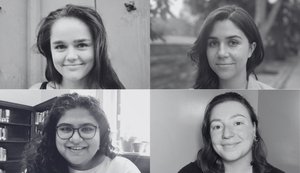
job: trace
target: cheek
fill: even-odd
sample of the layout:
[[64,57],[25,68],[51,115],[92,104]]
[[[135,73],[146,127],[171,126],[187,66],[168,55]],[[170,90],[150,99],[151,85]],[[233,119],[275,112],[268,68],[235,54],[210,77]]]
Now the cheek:
[[207,49],[207,54],[206,52],[207,58],[207,60],[210,67],[214,67],[213,66],[215,59],[215,53],[213,52],[216,52],[212,49]]
[[57,137],[56,138],[56,145],[57,149],[61,154],[64,149],[64,143],[66,143]]
[[219,142],[220,144],[220,142],[222,139],[221,133],[220,135],[218,132],[214,132],[216,133],[211,133],[211,140],[213,145],[217,145]]
[[51,53],[53,62],[55,66],[60,65],[63,63],[63,58],[64,60],[63,55],[64,57],[63,53],[54,52],[52,51]]

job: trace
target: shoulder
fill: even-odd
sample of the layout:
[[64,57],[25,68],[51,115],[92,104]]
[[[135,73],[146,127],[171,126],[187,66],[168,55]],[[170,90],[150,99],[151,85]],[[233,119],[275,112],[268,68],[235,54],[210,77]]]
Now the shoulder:
[[265,89],[275,89],[270,86],[264,83],[257,80],[251,75],[249,76],[248,85],[248,89],[260,90]]
[[37,83],[31,86],[29,89],[55,89],[55,84],[52,82],[46,82],[48,81],[44,82]]
[[121,172],[128,173],[140,173],[139,169],[138,169],[134,163],[132,163],[129,159],[119,156],[114,157],[116,158],[111,159],[110,167],[114,169],[116,173],[117,172],[119,172],[116,170],[120,170]]
[[269,164],[270,168],[270,172],[267,173],[285,173],[285,172]]
[[202,173],[202,171],[200,167],[199,168],[196,162],[197,161],[195,161],[193,162],[192,162],[188,164],[182,168],[180,169],[178,173]]
[[31,86],[29,89],[40,89],[41,85],[45,82],[42,83],[42,82],[38,83],[37,83]]

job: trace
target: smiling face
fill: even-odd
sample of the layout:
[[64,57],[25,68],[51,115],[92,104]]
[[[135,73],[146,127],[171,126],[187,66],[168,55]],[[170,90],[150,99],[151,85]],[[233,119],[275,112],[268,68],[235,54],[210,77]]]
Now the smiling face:
[[219,79],[224,80],[237,79],[241,79],[245,80],[247,75],[246,70],[246,65],[248,58],[250,58],[256,46],[256,43],[249,44],[249,41],[245,35],[234,23],[229,20],[225,20],[221,21],[216,21],[208,38],[207,45],[207,51],[206,51],[209,64],[212,70],[218,75]]
[[[60,154],[72,165],[78,167],[86,167],[90,162],[95,155],[98,150],[100,146],[100,130],[97,122],[93,116],[89,112],[89,111],[83,108],[76,108],[66,111],[65,113],[58,122],[57,126],[61,126],[63,125],[68,127],[77,128],[81,127],[84,125],[91,125],[97,127],[96,132],[93,138],[89,139],[83,139],[79,134],[77,130],[76,130],[71,138],[67,139],[61,139],[56,133],[56,146]],[[82,132],[88,132],[88,129],[83,129]]]
[[94,50],[93,42],[91,34],[87,25],[80,20],[76,18],[70,17],[63,17],[65,18],[58,19],[53,25],[51,29],[50,43],[51,47],[51,52],[54,65],[57,71],[63,76],[63,80],[67,80],[74,81],[83,80],[91,70],[94,64]]
[[246,159],[252,162],[252,146],[254,139],[256,131],[256,127],[252,123],[249,113],[245,106],[240,103],[236,101],[226,101],[215,106],[212,110],[210,120],[210,134],[212,142],[213,147],[216,153],[222,158],[224,162],[231,162],[236,161],[242,159]]

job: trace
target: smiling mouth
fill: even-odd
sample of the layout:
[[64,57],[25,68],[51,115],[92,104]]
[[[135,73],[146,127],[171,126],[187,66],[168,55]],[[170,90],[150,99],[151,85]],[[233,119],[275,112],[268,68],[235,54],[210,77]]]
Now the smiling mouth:
[[235,146],[239,144],[239,142],[235,143],[229,144],[222,144],[222,147],[226,149],[231,149],[235,147]]
[[85,65],[83,63],[81,64],[70,64],[62,65],[68,67],[73,67]]
[[77,146],[74,146],[70,147],[66,147],[69,149],[75,151],[80,151],[86,148],[86,147]]
[[221,66],[225,66],[234,65],[236,63],[218,63],[215,65]]

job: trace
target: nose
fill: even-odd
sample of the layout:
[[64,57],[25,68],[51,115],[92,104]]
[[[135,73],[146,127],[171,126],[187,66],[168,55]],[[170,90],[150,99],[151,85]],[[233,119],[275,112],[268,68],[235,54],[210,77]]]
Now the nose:
[[223,136],[221,136],[225,139],[228,139],[234,136],[234,132],[232,131],[231,127],[227,126],[224,126],[223,132]]
[[79,134],[78,130],[76,130],[78,129],[74,130],[74,132],[70,139],[69,140],[74,143],[78,143],[82,141],[83,140]]
[[76,60],[78,57],[77,53],[76,55],[76,50],[74,48],[70,47],[68,50],[66,57],[66,60],[70,62],[72,62],[76,61]]
[[224,58],[228,57],[228,51],[226,45],[222,43],[221,42],[218,50],[218,57],[220,58]]

